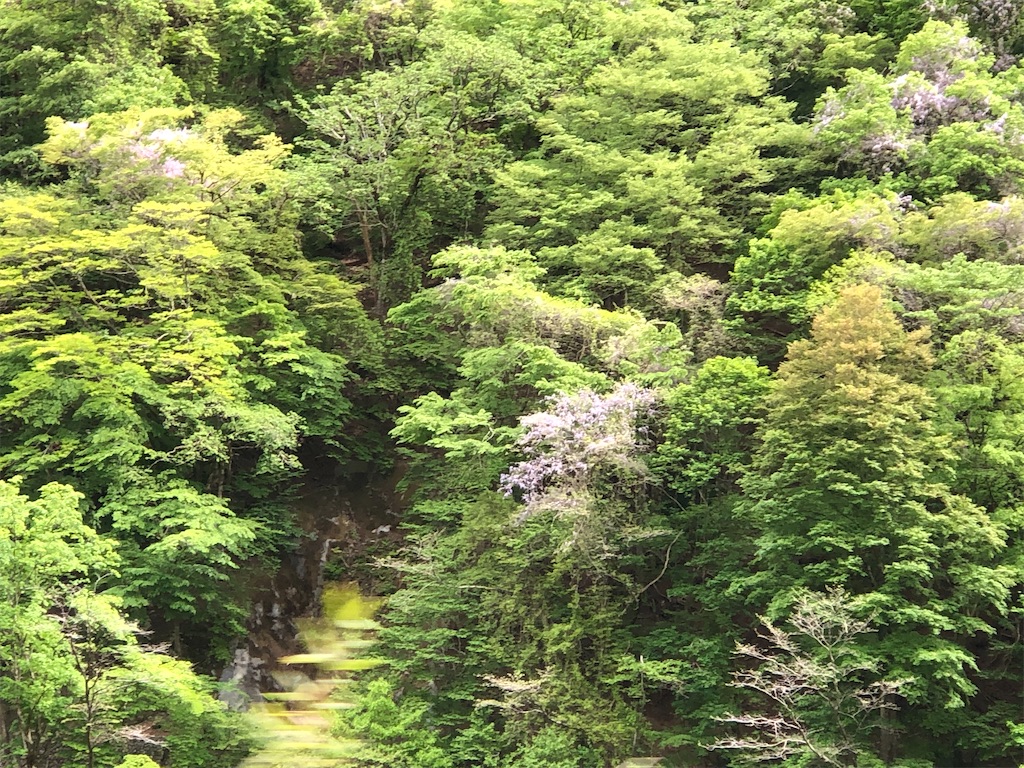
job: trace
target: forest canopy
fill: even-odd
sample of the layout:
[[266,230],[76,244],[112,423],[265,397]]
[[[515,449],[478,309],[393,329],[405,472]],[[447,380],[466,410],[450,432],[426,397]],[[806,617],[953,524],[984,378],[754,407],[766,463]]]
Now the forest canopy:
[[[408,768],[612,768],[622,765],[949,768],[1024,764],[1024,6],[1009,0],[5,0],[0,10],[0,765],[21,768],[203,768],[308,765]],[[242,712],[259,693],[238,685],[241,658],[281,704],[258,723]]]

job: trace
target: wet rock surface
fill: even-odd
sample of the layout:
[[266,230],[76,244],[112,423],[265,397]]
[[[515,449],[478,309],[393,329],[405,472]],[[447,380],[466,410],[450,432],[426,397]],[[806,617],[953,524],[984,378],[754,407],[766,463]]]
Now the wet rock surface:
[[245,710],[252,702],[262,700],[261,693],[281,690],[274,676],[282,667],[277,659],[303,651],[298,636],[298,620],[319,614],[328,564],[337,553],[341,558],[341,579],[345,578],[345,563],[371,543],[378,544],[383,536],[397,542],[397,526],[402,500],[395,489],[397,474],[391,477],[360,485],[309,481],[292,505],[297,523],[304,533],[289,550],[282,552],[276,573],[255,574],[250,613],[246,623],[247,636],[234,650],[233,658],[220,675],[221,691],[218,697],[233,709]]

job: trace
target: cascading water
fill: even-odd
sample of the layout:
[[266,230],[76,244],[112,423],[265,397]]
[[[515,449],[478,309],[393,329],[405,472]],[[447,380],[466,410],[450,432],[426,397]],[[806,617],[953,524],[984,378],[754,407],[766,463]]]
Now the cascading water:
[[262,585],[253,590],[252,606],[247,622],[247,637],[236,647],[232,660],[219,676],[222,687],[220,698],[234,709],[246,709],[251,702],[260,700],[262,692],[281,690],[273,675],[281,670],[276,659],[304,650],[299,646],[296,619],[318,615],[320,609],[327,566],[335,549],[359,549],[368,541],[380,541],[381,537],[395,538],[393,531],[402,500],[395,490],[397,475],[356,489],[334,483],[307,483],[293,505],[296,521],[306,535],[299,539],[292,550],[283,554],[277,571]]

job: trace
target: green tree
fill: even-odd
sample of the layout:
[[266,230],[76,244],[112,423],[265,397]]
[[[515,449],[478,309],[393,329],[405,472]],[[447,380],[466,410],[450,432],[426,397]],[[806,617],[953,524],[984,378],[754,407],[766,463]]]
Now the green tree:
[[861,68],[872,63],[882,68],[896,46],[882,34],[869,34],[858,25],[849,3],[806,0],[760,0],[742,5],[716,0],[693,5],[688,14],[697,25],[701,39],[735,42],[742,50],[754,52],[764,58],[770,67],[774,91],[784,93],[789,101],[796,102],[801,113],[809,112],[816,97],[842,72],[851,67]]
[[755,761],[810,759],[810,763],[838,768],[863,764],[863,756],[873,752],[873,732],[881,728],[885,714],[898,708],[894,700],[909,681],[882,679],[878,661],[865,657],[857,648],[859,637],[875,631],[870,621],[858,619],[846,593],[839,588],[824,594],[806,593],[799,597],[788,620],[792,630],[784,629],[763,617],[757,643],[738,644],[735,655],[752,660],[758,667],[733,673],[733,686],[756,693],[771,702],[768,711],[724,716],[721,721],[745,727],[752,735],[720,740],[709,748],[735,750]]
[[[191,123],[191,111],[157,110],[95,116],[85,125],[55,120],[43,157],[70,170],[71,180],[42,192],[10,195],[0,222],[0,365],[6,375],[0,389],[0,427],[9,438],[0,447],[0,467],[36,487],[54,478],[73,482],[87,496],[95,525],[125,541],[121,589],[131,610],[155,623],[180,651],[192,644],[214,654],[237,629],[240,610],[225,578],[240,563],[287,525],[279,497],[285,481],[297,474],[299,441],[306,436],[334,455],[347,454],[339,423],[352,411],[345,391],[354,377],[347,357],[373,346],[372,333],[353,288],[300,257],[285,173],[275,167],[287,151],[276,137],[258,137],[253,148],[235,152],[232,131],[243,131],[237,111],[212,112]],[[317,323],[307,330],[297,312],[317,309]],[[237,513],[256,508],[245,520]]]
[[[136,634],[140,631],[120,614],[120,601],[108,591],[121,562],[112,541],[101,537],[82,520],[82,495],[63,485],[47,484],[35,500],[20,494],[15,484],[0,481],[0,718],[1,755],[10,765],[40,768],[63,765],[91,768],[114,765],[134,733],[164,733],[174,766],[229,765],[247,750],[245,731],[212,696],[209,687],[185,664],[139,646]],[[185,721],[175,713],[205,713],[202,724]]]
[[686,501],[702,504],[735,492],[752,447],[752,435],[762,416],[763,402],[769,387],[769,372],[750,359],[717,357],[705,362],[688,382],[679,385],[669,393],[666,404],[668,413],[664,434],[658,446],[654,468],[663,473],[665,485]]
[[[791,601],[794,589],[846,588],[875,613],[881,634],[878,644],[870,650],[896,675],[916,678],[905,694],[913,705],[907,716],[920,727],[938,728],[943,715],[960,710],[978,690],[971,676],[978,662],[962,641],[973,633],[992,633],[992,620],[1007,610],[1011,575],[998,566],[997,555],[1006,546],[1005,529],[952,487],[950,442],[927,417],[935,402],[921,383],[933,362],[924,331],[904,332],[878,287],[863,285],[846,289],[835,303],[815,319],[811,339],[794,343],[779,373],[750,473],[743,483],[758,530],[755,572],[748,585],[755,603],[779,610]],[[882,751],[891,758],[892,743]]]
[[732,703],[728,691],[730,653],[746,627],[747,610],[736,586],[747,576],[754,546],[752,529],[738,507],[743,503],[738,482],[748,466],[755,442],[754,434],[765,413],[765,402],[770,386],[770,372],[750,359],[717,357],[707,361],[687,380],[664,394],[663,418],[656,425],[656,450],[647,461],[662,490],[651,490],[651,502],[663,518],[665,527],[674,532],[661,555],[661,575],[643,592],[641,606],[658,620],[649,622],[637,642],[636,652],[649,659],[674,658],[684,660],[677,675],[673,707],[682,725],[665,743],[692,750],[715,735],[715,721]]
[[854,250],[875,252],[888,250],[899,236],[902,214],[900,198],[891,192],[872,190],[853,193],[840,189],[814,199],[795,192],[776,199],[774,209],[764,222],[765,236],[750,240],[747,253],[737,259],[731,278],[733,291],[726,301],[733,327],[761,358],[774,362],[784,354],[786,344],[804,336],[814,309],[808,303],[810,286],[830,268],[850,256]]
[[55,765],[68,756],[68,747],[83,737],[77,722],[70,733],[62,733],[70,711],[83,696],[85,707],[85,747],[90,760],[94,744],[88,733],[93,726],[96,705],[90,694],[94,692],[95,675],[83,675],[71,651],[55,607],[65,605],[77,587],[85,587],[98,578],[109,577],[117,562],[113,547],[84,524],[79,506],[82,497],[67,487],[54,484],[45,486],[35,502],[19,494],[17,486],[0,481],[0,564],[2,575],[0,618],[3,640],[0,649],[0,721],[5,758],[23,766]]
[[365,73],[360,79],[340,81],[331,92],[302,103],[301,117],[307,125],[306,156],[299,165],[308,187],[312,222],[331,240],[358,253],[368,267],[379,310],[405,299],[420,285],[423,255],[477,230],[478,199],[488,185],[490,169],[502,163],[506,152],[496,138],[530,108],[521,91],[528,90],[529,71],[513,48],[494,40],[480,41],[463,32],[433,28],[426,37],[428,52],[418,61],[386,71]]
[[851,175],[862,175],[875,179],[898,173],[902,189],[929,200],[960,190],[989,200],[1017,191],[1022,159],[1017,137],[1024,128],[1024,113],[1014,99],[1019,75],[1016,69],[992,73],[992,60],[969,35],[963,22],[948,24],[933,20],[903,42],[888,75],[873,71],[849,72],[849,83],[837,89],[830,88],[819,102],[814,131],[822,145],[831,150]]
[[768,93],[768,74],[755,54],[740,51],[726,43],[693,41],[692,30],[679,11],[661,19],[664,37],[655,30],[647,43],[620,46],[621,55],[595,69],[580,87],[555,99],[551,110],[536,122],[541,135],[539,150],[497,173],[488,235],[509,246],[530,248],[548,272],[546,281],[554,291],[615,307],[628,303],[645,308],[657,303],[649,283],[672,270],[685,273],[734,260],[745,228],[755,225],[757,206],[749,204],[794,170],[796,153],[807,144],[804,131],[789,121],[790,106]]
[[120,3],[18,0],[7,5],[0,21],[3,78],[0,87],[0,119],[10,128],[0,140],[0,173],[7,175],[38,175],[42,170],[32,146],[45,139],[44,120],[52,115],[78,121],[92,113],[132,108],[169,107],[188,102],[192,96],[201,97],[215,80],[208,72],[215,69],[219,57],[209,38],[215,6],[213,0],[132,0]]

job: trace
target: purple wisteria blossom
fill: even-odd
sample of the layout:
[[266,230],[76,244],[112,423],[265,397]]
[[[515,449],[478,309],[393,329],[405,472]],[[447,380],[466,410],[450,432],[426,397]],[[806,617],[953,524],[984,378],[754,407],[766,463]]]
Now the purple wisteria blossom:
[[166,178],[179,178],[183,176],[186,167],[184,163],[172,157],[168,157],[163,163],[161,167],[162,173]]
[[831,98],[825,104],[812,129],[815,134],[819,133],[830,125],[834,121],[844,119],[847,115],[844,106],[841,100],[837,98]]
[[167,154],[165,144],[169,141],[182,141],[190,135],[187,130],[160,129],[150,133],[147,141],[133,141],[127,145],[127,149],[135,160],[146,165],[151,173],[171,179],[184,177],[186,166],[184,162]]
[[521,421],[527,432],[516,443],[527,459],[512,466],[501,479],[501,488],[509,497],[518,489],[525,505],[521,520],[545,506],[556,506],[564,511],[579,508],[587,497],[589,484],[602,470],[617,469],[637,473],[642,469],[636,458],[642,443],[642,427],[638,428],[638,422],[652,411],[657,397],[652,390],[626,383],[618,385],[610,394],[600,395],[588,389],[552,397],[547,410],[524,417]]
[[891,105],[896,109],[908,111],[916,134],[931,134],[939,127],[956,122],[984,122],[992,118],[990,105],[987,98],[968,99],[948,92],[948,86],[960,79],[959,75],[954,76],[948,70],[940,73],[933,79],[926,81],[904,74],[892,83],[894,94]]
[[975,36],[987,41],[997,58],[991,70],[997,72],[1005,71],[1016,64],[1020,58],[1010,50],[1015,34],[1024,18],[1024,5],[1018,0],[924,0],[923,7],[930,16],[944,20],[961,19],[969,24]]
[[155,161],[161,156],[162,150],[159,145],[135,141],[128,144],[128,149],[136,159],[144,161]]
[[1024,18],[1024,9],[1019,0],[973,0],[969,4],[966,14],[968,20],[975,29],[984,30],[985,35],[991,39],[997,58],[993,69],[998,72],[1006,70],[1017,63],[1018,57],[1011,52],[1010,45],[1016,29]]
[[866,135],[855,148],[852,147],[843,153],[844,158],[850,160],[861,163],[876,176],[894,172],[903,163],[903,157],[909,146],[908,142],[894,133],[887,132]]
[[967,36],[962,36],[943,45],[936,45],[913,56],[911,62],[913,71],[919,72],[932,82],[946,85],[962,76],[953,72],[958,63],[977,60],[982,53],[981,46],[974,40]]
[[969,37],[960,37],[920,52],[911,59],[909,70],[895,79],[890,85],[892,92],[891,104],[893,108],[908,115],[913,126],[913,136],[929,137],[942,127],[958,123],[981,123],[988,129],[1001,135],[1005,126],[1005,114],[1000,114],[990,101],[989,97],[976,88],[964,86],[965,72],[976,66],[982,52],[980,45]]

